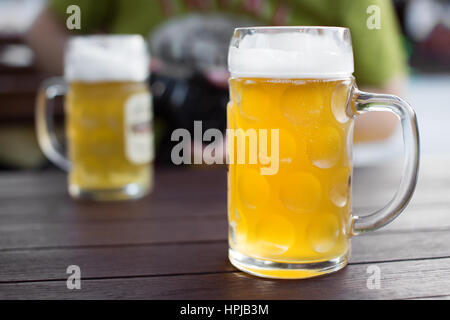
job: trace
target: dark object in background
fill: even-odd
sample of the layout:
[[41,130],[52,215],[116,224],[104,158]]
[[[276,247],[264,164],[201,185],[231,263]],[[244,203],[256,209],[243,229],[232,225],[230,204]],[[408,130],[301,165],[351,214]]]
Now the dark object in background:
[[150,82],[154,99],[155,127],[157,136],[157,143],[156,158],[158,163],[171,163],[171,153],[172,147],[178,142],[171,142],[171,133],[178,128],[184,128],[190,131],[193,138],[193,127],[194,121],[201,120],[203,129],[214,128],[224,130],[226,126],[226,106],[228,99],[228,90],[219,88],[209,83],[205,77],[199,73],[195,73],[191,77],[184,79],[172,77],[160,74],[152,74]]
[[229,42],[235,27],[251,25],[250,21],[238,20],[220,15],[212,15],[204,16],[195,14],[168,21],[155,31],[150,37],[151,56],[161,64],[157,72],[153,71],[150,82],[154,100],[155,122],[155,131],[158,136],[156,143],[157,147],[156,154],[158,163],[171,163],[170,158],[171,149],[178,142],[171,142],[171,135],[174,129],[181,128],[189,129],[193,138],[193,122],[201,119],[203,131],[213,128],[224,130],[226,126],[226,105],[228,101],[228,90],[226,85],[221,87],[211,83],[206,76],[212,71],[223,70],[226,74],[227,66],[227,57]]
[[405,42],[409,50],[409,60],[410,64],[414,70],[425,73],[446,73],[450,72],[450,1],[446,0],[413,0],[407,1],[395,0],[394,2],[398,17],[405,35]]

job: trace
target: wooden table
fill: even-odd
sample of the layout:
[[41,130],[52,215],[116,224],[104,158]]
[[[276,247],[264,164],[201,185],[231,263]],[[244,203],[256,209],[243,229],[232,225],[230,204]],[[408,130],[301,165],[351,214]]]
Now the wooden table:
[[[149,197],[139,201],[108,204],[85,203],[75,202],[67,196],[64,173],[10,173],[0,175],[0,298],[18,298],[71,299],[88,298],[113,299],[117,298],[170,299],[352,299],[373,298],[377,299],[450,298],[450,181],[449,158],[423,158],[418,188],[412,203],[399,218],[386,228],[354,238],[351,262],[343,271],[317,278],[304,280],[270,280],[257,278],[238,271],[227,261],[226,171],[222,169],[157,169],[155,192]],[[378,206],[391,197],[395,189],[399,173],[397,166],[355,170],[354,207],[366,211]],[[66,268],[70,265],[78,265],[81,269],[81,290],[68,290]],[[379,266],[381,274],[380,289],[367,289],[368,269],[371,265]]]

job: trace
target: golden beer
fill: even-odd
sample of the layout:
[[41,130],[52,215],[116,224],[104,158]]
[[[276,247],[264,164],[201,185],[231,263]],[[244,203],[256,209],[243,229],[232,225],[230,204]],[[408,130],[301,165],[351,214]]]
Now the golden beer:
[[[351,137],[352,123],[346,114],[349,91],[353,79],[335,80],[291,79],[232,78],[230,82],[231,102],[228,107],[228,129],[279,129],[279,168],[277,174],[265,175],[260,174],[261,164],[229,164],[229,200],[228,207],[230,248],[251,257],[276,262],[317,262],[331,260],[346,254],[348,247],[348,238],[351,203],[351,141],[346,141]],[[286,274],[282,271],[270,270],[257,270],[258,274],[273,277],[303,277],[313,275],[305,271]],[[238,153],[236,143],[234,155]]]
[[[127,112],[127,101],[137,96],[149,96],[148,89],[145,84],[137,82],[102,82],[94,83],[72,82],[66,99],[67,131],[69,142],[69,156],[72,160],[73,166],[69,176],[69,185],[73,191],[80,190],[119,190],[127,186],[132,186],[141,192],[146,193],[150,186],[151,169],[147,160],[141,161],[135,161],[127,155],[127,145],[133,137],[128,136],[136,133],[128,132],[127,127],[131,126],[130,130],[137,130],[139,135],[150,135],[150,118],[148,114],[136,122],[130,123],[126,116]],[[137,150],[137,152],[149,152],[149,150]],[[147,104],[140,108],[150,108]],[[149,140],[147,148],[151,147]]]
[[[99,200],[120,200],[140,197],[148,193],[152,186],[153,136],[151,124],[153,118],[151,96],[146,84],[149,74],[149,57],[144,39],[138,35],[96,35],[72,37],[68,42],[65,52],[64,79],[54,78],[48,80],[43,84],[38,97],[36,119],[38,140],[42,150],[55,164],[69,172],[68,186],[70,195],[75,198]],[[68,158],[60,149],[51,126],[47,123],[51,115],[47,106],[47,102],[59,95],[65,95],[66,135],[68,142]]]
[[[359,233],[378,229],[391,221],[403,211],[412,195],[417,177],[419,155],[418,130],[414,111],[405,101],[395,96],[369,93],[358,90],[352,76],[354,69],[350,32],[347,28],[333,27],[250,27],[236,29],[230,43],[228,59],[228,67],[231,74],[230,84],[230,100],[227,110],[228,125],[227,144],[229,169],[228,181],[229,259],[235,267],[251,274],[272,278],[307,278],[340,270],[347,265],[350,255],[350,238]],[[351,212],[352,151],[354,119],[360,114],[379,110],[392,112],[401,118],[406,153],[404,170],[398,191],[392,200],[383,207],[369,215],[361,217]]]

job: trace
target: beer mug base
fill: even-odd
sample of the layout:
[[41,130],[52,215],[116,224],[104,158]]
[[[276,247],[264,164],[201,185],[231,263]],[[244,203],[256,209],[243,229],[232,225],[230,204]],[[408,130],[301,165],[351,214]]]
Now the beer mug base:
[[326,261],[306,263],[285,263],[253,258],[229,248],[229,259],[232,265],[240,270],[253,275],[266,278],[279,279],[302,279],[320,276],[340,270],[348,264],[349,258],[349,250],[340,256]]
[[149,194],[151,188],[147,185],[142,185],[135,183],[131,183],[121,188],[109,189],[83,189],[78,186],[73,184],[69,185],[69,193],[72,198],[83,200],[104,201],[115,201],[131,199],[136,199],[141,198]]

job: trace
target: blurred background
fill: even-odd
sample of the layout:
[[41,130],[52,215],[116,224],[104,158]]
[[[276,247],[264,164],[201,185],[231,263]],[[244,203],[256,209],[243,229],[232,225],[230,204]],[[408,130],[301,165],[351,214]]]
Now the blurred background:
[[[152,56],[150,86],[154,97],[156,145],[156,161],[160,164],[169,164],[171,148],[170,135],[174,128],[191,128],[194,120],[203,120],[203,130],[211,127],[224,129],[226,125],[225,110],[228,98],[226,65],[228,43],[234,27],[254,25],[338,25],[350,27],[355,51],[356,78],[360,88],[375,91],[391,92],[405,98],[417,110],[422,142],[422,151],[426,154],[450,153],[450,51],[450,0],[401,0],[389,1],[225,0],[90,1],[0,0],[0,170],[47,170],[53,167],[39,150],[34,131],[34,113],[36,93],[44,78],[62,73],[64,43],[70,35],[100,33],[140,33],[148,40]],[[358,146],[354,149],[356,166],[369,166],[401,153],[401,135],[390,117],[382,117],[363,120],[357,133]],[[368,15],[365,10],[371,3],[381,7],[381,28],[373,40],[366,24]],[[67,8],[71,4],[79,4],[81,11],[81,30],[68,30],[66,26]],[[63,136],[64,117],[61,99],[56,107],[56,121]],[[373,131],[381,131],[380,135],[373,135]]]

